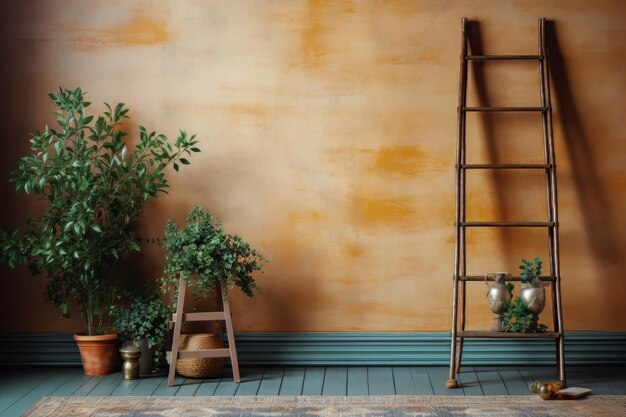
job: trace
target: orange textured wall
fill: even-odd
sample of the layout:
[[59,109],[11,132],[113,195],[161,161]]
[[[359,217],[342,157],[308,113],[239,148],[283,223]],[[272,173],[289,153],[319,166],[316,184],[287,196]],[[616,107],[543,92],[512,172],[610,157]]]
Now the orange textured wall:
[[[38,208],[23,196],[14,194],[7,180],[17,158],[27,152],[28,134],[54,121],[46,94],[60,85],[85,89],[94,103],[124,101],[132,109],[131,129],[140,124],[174,135],[180,127],[200,134],[202,151],[179,175],[171,171],[171,193],[150,204],[140,220],[142,236],[160,235],[168,217],[180,221],[194,204],[202,204],[220,217],[228,231],[241,234],[272,260],[259,280],[264,292],[252,300],[233,295],[237,331],[389,331],[444,330],[449,329],[453,250],[454,172],[460,19],[464,16],[479,22],[472,35],[475,48],[491,53],[536,53],[537,17],[551,18],[554,116],[561,214],[562,262],[565,325],[567,330],[626,330],[626,317],[620,310],[626,293],[626,138],[624,133],[626,9],[622,0],[502,1],[98,1],[58,0],[4,3],[0,17],[0,82],[2,94],[0,188],[3,222],[15,227]],[[542,174],[483,172],[468,178],[470,220],[545,219],[545,194]],[[513,114],[468,118],[468,160],[474,162],[539,162],[542,157],[540,117]],[[71,331],[80,329],[80,321],[63,320],[42,298],[43,281],[22,269],[1,271],[0,331]],[[539,97],[537,63],[480,63],[470,71],[469,101],[486,105],[538,105]],[[521,257],[548,256],[545,231],[480,230],[469,233],[470,274],[502,270],[515,271]],[[486,286],[478,282],[469,289],[470,326],[486,328],[490,319],[484,300]],[[147,245],[136,257],[136,273],[145,279],[158,276],[163,266],[163,251]]]

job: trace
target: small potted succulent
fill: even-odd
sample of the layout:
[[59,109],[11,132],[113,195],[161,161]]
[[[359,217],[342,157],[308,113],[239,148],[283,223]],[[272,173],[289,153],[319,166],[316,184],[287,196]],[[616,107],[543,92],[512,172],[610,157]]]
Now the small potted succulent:
[[166,169],[172,165],[176,171],[180,164],[190,164],[184,156],[198,151],[196,138],[181,131],[175,141],[171,141],[164,135],[151,132],[140,126],[136,147],[128,146],[123,125],[129,111],[122,102],[113,107],[105,103],[106,111],[95,118],[87,113],[88,103],[81,88],[61,90],[49,95],[58,109],[55,114],[59,126],[55,128],[46,127],[30,137],[31,152],[19,160],[11,178],[17,190],[38,198],[45,208],[41,214],[29,218],[23,230],[0,229],[0,262],[5,265],[27,264],[34,274],[42,274],[47,277],[46,298],[60,308],[64,318],[79,311],[84,321],[84,332],[74,335],[80,351],[85,373],[89,375],[103,375],[113,372],[117,357],[118,337],[111,327],[111,308],[118,300],[121,277],[114,268],[123,256],[140,249],[132,224],[148,202],[167,189]]
[[523,302],[525,307],[528,312],[533,314],[538,315],[542,312],[545,306],[545,289],[544,284],[540,278],[543,263],[538,256],[532,262],[522,258],[522,263],[519,267],[522,271],[520,276],[521,278],[520,293],[519,297]]
[[141,349],[140,366],[140,372],[144,374],[151,373],[157,364],[161,363],[165,356],[165,349],[168,327],[168,322],[171,316],[171,309],[164,304],[158,293],[151,288],[146,294],[130,294],[126,297],[129,302],[114,307],[113,312],[114,317],[113,326],[118,332],[123,343],[136,345]]
[[[161,281],[163,293],[171,293],[177,286],[181,276],[185,278],[188,286],[198,297],[206,297],[218,288],[218,284],[224,287],[239,287],[242,292],[251,298],[259,289],[252,274],[256,271],[260,271],[267,260],[239,236],[227,234],[221,227],[220,223],[211,213],[205,212],[201,206],[195,206],[187,216],[185,228],[179,228],[171,219],[167,224],[163,245],[168,251],[164,277]],[[187,377],[209,377],[220,373],[224,363],[223,358],[203,358],[201,359],[186,359],[177,361],[177,372]],[[223,347],[221,333],[200,334],[181,335],[180,345],[181,351]]]

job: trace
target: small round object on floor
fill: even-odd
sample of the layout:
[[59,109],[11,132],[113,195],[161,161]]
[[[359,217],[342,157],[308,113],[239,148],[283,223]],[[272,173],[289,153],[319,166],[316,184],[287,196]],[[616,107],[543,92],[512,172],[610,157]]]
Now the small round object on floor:
[[446,384],[447,388],[458,388],[459,386],[459,385],[456,379],[452,378],[450,379],[448,379]]
[[532,393],[538,394],[540,389],[543,385],[540,381],[534,380],[529,386],[529,391]]
[[539,392],[539,396],[544,400],[551,400],[555,398],[556,398],[556,394],[551,388],[548,384],[544,384],[540,389]]

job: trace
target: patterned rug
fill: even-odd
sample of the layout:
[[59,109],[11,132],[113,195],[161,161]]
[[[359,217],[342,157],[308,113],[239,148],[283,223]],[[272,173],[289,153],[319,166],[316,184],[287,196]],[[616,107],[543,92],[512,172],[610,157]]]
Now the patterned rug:
[[151,417],[251,416],[256,417],[284,416],[363,417],[383,416],[396,417],[451,417],[466,416],[489,417],[551,417],[556,416],[579,417],[615,417],[626,416],[626,396],[592,396],[578,400],[560,401],[544,401],[536,396],[497,396],[475,397],[411,396],[337,397],[45,397],[28,411],[24,416],[79,416],[112,417],[116,416]]

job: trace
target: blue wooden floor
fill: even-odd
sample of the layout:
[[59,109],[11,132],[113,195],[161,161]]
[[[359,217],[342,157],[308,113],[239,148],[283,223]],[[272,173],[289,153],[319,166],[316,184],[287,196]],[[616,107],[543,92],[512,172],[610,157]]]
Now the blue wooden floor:
[[[177,386],[168,387],[165,375],[155,375],[132,381],[124,381],[118,372],[104,377],[85,377],[80,368],[16,368],[0,368],[0,416],[19,416],[43,396],[221,396],[332,395],[336,396],[361,395],[528,395],[527,385],[535,379],[542,381],[555,380],[555,367],[464,367],[460,375],[463,387],[458,389],[445,389],[445,383],[448,377],[448,367],[289,367],[243,368],[241,384],[234,384],[231,374],[225,374],[221,377],[204,380],[177,378]],[[568,385],[592,388],[596,394],[626,394],[626,366],[573,366],[568,368]]]

